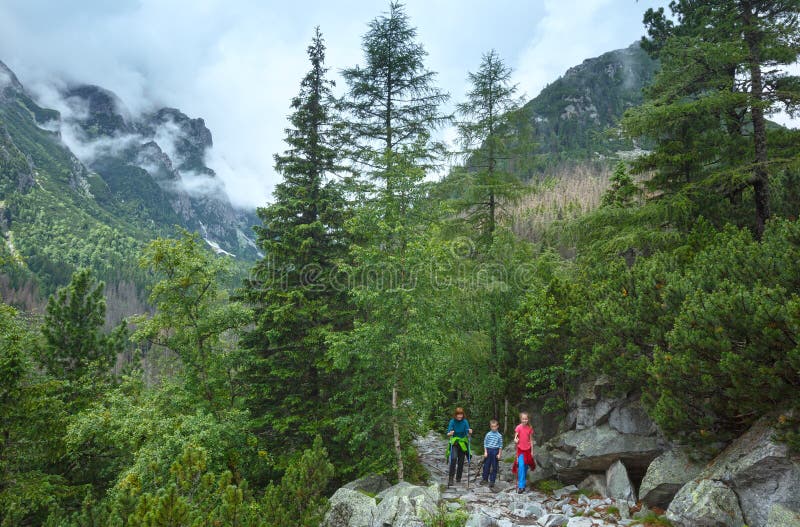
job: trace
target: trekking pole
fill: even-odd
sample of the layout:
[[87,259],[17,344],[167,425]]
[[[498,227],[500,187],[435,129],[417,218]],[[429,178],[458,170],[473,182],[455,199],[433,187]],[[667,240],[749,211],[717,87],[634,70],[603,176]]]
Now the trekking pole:
[[469,490],[470,486],[470,478],[471,456],[471,435],[472,434],[468,433],[468,445],[467,456],[468,456],[467,463],[467,481],[466,490]]

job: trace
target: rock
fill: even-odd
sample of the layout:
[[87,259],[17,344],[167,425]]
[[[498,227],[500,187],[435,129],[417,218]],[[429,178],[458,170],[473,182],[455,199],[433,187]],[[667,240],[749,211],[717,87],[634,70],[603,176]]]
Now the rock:
[[681,487],[696,476],[700,471],[702,467],[691,461],[683,450],[672,449],[657,457],[650,465],[640,486],[639,495],[641,500],[651,506],[656,506],[664,509],[668,508],[670,502]]
[[470,515],[464,527],[488,527],[493,526],[494,520],[480,513],[477,513]]
[[373,515],[376,505],[376,500],[358,491],[350,489],[339,488],[329,500],[329,509],[322,523],[322,527],[371,527],[372,523]]
[[658,430],[655,424],[649,417],[638,400],[613,409],[610,413],[608,422],[611,427],[621,433],[645,436],[650,436],[656,434]]
[[577,483],[593,472],[605,471],[615,460],[622,460],[629,469],[643,476],[649,463],[665,450],[665,444],[659,437],[623,434],[606,424],[597,427],[567,432],[556,437],[548,443],[553,460],[555,472],[560,480]]
[[429,518],[436,515],[440,498],[440,493],[438,485],[433,485],[429,487],[423,487],[415,486],[405,482],[402,482],[385,490],[378,494],[379,502],[374,513],[373,526],[378,527],[424,527],[424,518]]
[[800,512],[789,509],[782,504],[774,504],[770,509],[768,516],[766,527],[795,527],[800,526]]
[[553,491],[553,494],[556,499],[560,499],[565,496],[569,495],[578,491],[580,489],[574,485],[570,485]]
[[684,485],[673,500],[666,514],[668,519],[678,527],[744,527],[745,521],[736,494],[722,482],[704,479]]
[[633,503],[637,502],[636,493],[630,480],[625,465],[619,460],[613,463],[606,472],[606,478],[607,492],[609,497]]
[[606,479],[605,474],[591,474],[585,478],[582,482],[578,484],[578,488],[590,490],[602,496],[608,496],[607,492]]
[[538,519],[539,524],[543,527],[559,527],[567,524],[568,520],[565,515],[559,514],[548,514]]
[[624,502],[618,502],[616,505],[619,510],[620,517],[623,519],[629,519],[630,517],[630,508],[628,504],[629,503],[622,501]]
[[[697,478],[682,487],[669,506],[668,512],[679,518],[691,518],[692,507],[689,497],[706,501],[716,498],[728,500],[728,492],[724,492],[718,488],[724,486],[736,499],[745,523],[750,527],[765,527],[773,505],[780,504],[790,510],[800,510],[800,456],[790,452],[786,444],[773,442],[772,438],[776,432],[772,425],[776,420],[776,416],[768,415],[759,420],[742,436],[729,445],[709,466],[698,474]],[[705,499],[701,497],[702,490],[714,490],[713,495]]]
[[567,527],[591,527],[594,525],[594,521],[590,518],[586,517],[574,517],[570,518],[567,524]]
[[344,485],[342,488],[361,491],[371,495],[375,495],[391,487],[390,483],[383,475],[371,474],[351,482]]

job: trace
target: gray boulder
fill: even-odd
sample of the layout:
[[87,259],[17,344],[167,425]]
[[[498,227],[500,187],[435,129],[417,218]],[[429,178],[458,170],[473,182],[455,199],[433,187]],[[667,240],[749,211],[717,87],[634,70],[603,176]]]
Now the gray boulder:
[[738,502],[745,523],[750,527],[766,527],[773,505],[779,504],[791,511],[800,511],[800,456],[790,452],[786,444],[773,442],[775,416],[765,416],[714,459],[712,463],[693,480],[683,486],[671,503],[668,510],[675,517],[690,518],[691,504],[687,497],[700,497],[703,489],[716,489],[715,495],[727,500],[727,493],[722,493],[716,488],[721,485],[728,488]]
[[539,524],[545,527],[560,527],[568,523],[568,519],[564,515],[560,514],[547,514],[538,519]]
[[559,480],[570,482],[578,482],[593,472],[605,471],[615,460],[622,460],[628,469],[643,476],[649,463],[665,450],[665,443],[658,436],[644,436],[632,434],[624,434],[605,424],[596,427],[569,431],[558,436],[548,443],[549,451],[552,457],[553,468]]
[[680,490],[673,500],[667,512],[667,518],[675,525],[681,527],[743,527],[745,522],[736,494],[722,482],[704,479],[686,485]]
[[625,501],[634,504],[637,500],[635,491],[628,475],[626,467],[621,461],[617,460],[607,469],[606,476],[607,496],[619,500]]
[[390,488],[391,484],[383,475],[371,474],[346,484],[342,488],[360,491],[371,495],[375,495],[386,489]]
[[374,513],[372,527],[424,527],[424,520],[433,516],[437,513],[438,503],[441,497],[438,485],[433,485],[429,487],[423,487],[415,486],[405,482],[402,482],[385,490],[378,494],[379,502]]
[[353,489],[339,488],[329,500],[329,508],[320,527],[371,527],[373,515],[376,505],[375,499],[360,492]]
[[578,484],[578,488],[590,490],[602,496],[608,496],[607,492],[606,479],[605,474],[591,474]]
[[702,467],[690,460],[684,451],[677,449],[672,449],[661,455],[651,462],[639,488],[639,496],[642,501],[651,506],[655,506],[666,509],[675,495],[681,487],[696,476],[700,471]]
[[658,430],[655,424],[649,417],[642,406],[640,401],[631,401],[621,406],[613,408],[610,413],[608,421],[611,427],[621,433],[626,434],[631,434],[643,436],[651,436],[657,434]]

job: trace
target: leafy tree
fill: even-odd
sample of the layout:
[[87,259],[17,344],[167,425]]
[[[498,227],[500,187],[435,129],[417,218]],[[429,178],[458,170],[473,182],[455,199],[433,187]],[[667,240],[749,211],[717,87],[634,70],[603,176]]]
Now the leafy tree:
[[57,470],[57,461],[63,454],[62,436],[64,428],[65,406],[61,398],[61,386],[38,371],[29,354],[36,336],[28,329],[15,310],[5,304],[0,304],[0,439],[0,526],[41,524],[49,511],[57,509],[61,500],[70,499],[75,490]]
[[95,281],[90,269],[83,269],[74,273],[68,286],[61,288],[49,298],[42,328],[42,332],[45,342],[42,361],[54,376],[75,380],[91,370],[93,375],[106,373],[116,358],[116,354],[123,350],[127,336],[127,328],[122,324],[109,335],[102,333],[105,315],[104,283]]
[[149,299],[156,309],[154,315],[139,317],[136,321],[138,327],[132,338],[165,347],[178,355],[189,388],[202,397],[208,407],[213,411],[237,407],[243,394],[241,370],[248,356],[235,346],[233,331],[241,328],[251,320],[251,312],[237,302],[230,301],[227,293],[220,286],[229,269],[225,259],[213,255],[201,247],[198,235],[184,231],[181,239],[156,239],[144,249],[140,264],[161,279],[152,287]]
[[337,169],[337,152],[334,143],[336,125],[331,106],[331,81],[326,80],[325,45],[318,27],[308,51],[311,69],[301,82],[300,93],[292,101],[291,127],[286,130],[286,141],[290,148],[284,154],[276,156],[276,167],[285,178],[274,190],[275,203],[258,210],[262,225],[256,227],[259,248],[266,255],[255,266],[239,294],[254,309],[255,327],[246,333],[241,343],[256,355],[247,374],[251,392],[250,403],[259,430],[269,437],[269,444],[281,448],[293,448],[305,444],[316,434],[321,433],[330,413],[330,397],[338,380],[327,372],[325,336],[328,331],[347,328],[352,317],[345,290],[335,283],[337,261],[347,255],[347,238],[344,228],[345,205],[342,192],[330,177]]

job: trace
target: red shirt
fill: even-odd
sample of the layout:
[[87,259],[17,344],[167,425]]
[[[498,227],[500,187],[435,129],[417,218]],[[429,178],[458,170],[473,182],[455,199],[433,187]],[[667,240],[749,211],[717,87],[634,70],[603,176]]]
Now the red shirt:
[[514,429],[518,437],[518,441],[517,446],[519,450],[532,450],[532,444],[531,439],[533,435],[534,431],[530,425],[527,426],[520,424]]

